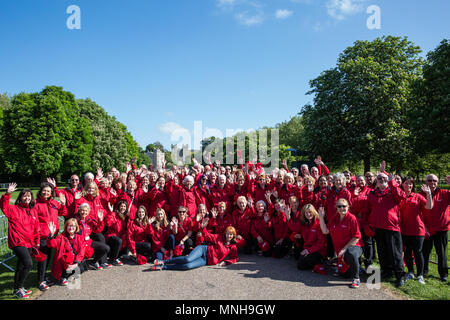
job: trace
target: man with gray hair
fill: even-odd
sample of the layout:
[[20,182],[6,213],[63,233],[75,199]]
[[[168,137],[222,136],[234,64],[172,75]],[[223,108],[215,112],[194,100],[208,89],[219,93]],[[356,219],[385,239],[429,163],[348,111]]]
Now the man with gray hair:
[[[424,212],[424,221],[427,231],[429,234],[429,238],[425,240],[423,246],[424,268],[424,275],[428,274],[429,257],[434,243],[434,245],[438,259],[438,271],[442,282],[448,282],[448,264],[447,260],[448,232],[450,229],[450,218],[449,214],[450,196],[450,190],[444,190],[438,187],[439,180],[437,176],[433,174],[429,174],[426,179],[426,183],[431,192],[433,203],[433,208]],[[446,180],[447,184],[450,184],[450,176],[446,176]],[[421,194],[426,197],[426,195],[422,190]]]

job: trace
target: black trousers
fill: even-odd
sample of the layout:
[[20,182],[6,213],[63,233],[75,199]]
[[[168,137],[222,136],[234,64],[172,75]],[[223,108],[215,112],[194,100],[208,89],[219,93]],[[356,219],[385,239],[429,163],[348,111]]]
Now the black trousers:
[[400,279],[403,275],[402,238],[400,232],[382,229],[376,229],[375,233],[375,237],[377,244],[377,251],[380,265],[382,273],[387,274],[394,272],[397,279]]
[[439,231],[428,239],[424,241],[423,246],[424,268],[424,273],[427,274],[428,272],[429,259],[432,248],[434,243],[435,250],[438,258],[438,272],[441,277],[448,276],[448,265],[447,261],[448,257],[447,251],[448,241],[448,231]]
[[363,252],[361,247],[357,246],[349,246],[345,252],[344,256],[344,260],[349,266],[349,268],[344,276],[354,279],[359,279],[359,274],[360,268],[359,259],[361,256]]
[[38,271],[37,274],[38,280],[38,284],[45,280],[46,273],[49,262],[52,260],[53,250],[46,245],[46,239],[41,239],[40,242],[40,246],[39,250],[43,253],[47,255],[47,257],[44,261],[40,262],[37,263],[37,267]]
[[322,254],[321,256],[318,252],[314,252],[305,256],[300,255],[298,259],[297,266],[298,270],[311,270],[313,269],[315,265],[322,263],[323,259]]
[[[414,261],[416,262],[417,272],[417,276],[423,275],[424,265],[424,260],[423,256],[422,251],[424,240],[424,236],[408,236],[402,235],[402,239],[404,247],[404,257],[408,271],[409,273],[414,273]],[[414,252],[414,258],[412,257]]]
[[111,260],[115,260],[118,259],[122,244],[122,239],[116,236],[110,236],[106,241],[107,245],[111,248],[110,249],[108,256]]
[[145,257],[149,260],[152,258],[152,247],[150,242],[141,242],[135,244],[136,252],[136,253]]
[[94,251],[93,260],[94,263],[98,262],[101,264],[106,263],[108,253],[110,252],[110,248],[106,243],[105,236],[101,233],[97,233],[99,234],[91,234],[91,236],[90,236],[92,240],[91,247],[92,247]]
[[32,258],[30,254],[30,250],[31,249],[19,246],[12,249],[17,258],[18,259],[14,277],[14,290],[20,289],[20,288],[24,287],[24,282],[32,268],[33,264]]
[[366,268],[370,265],[372,264],[376,257],[375,252],[375,241],[374,237],[369,237],[365,234],[363,230],[361,229],[362,240],[364,244],[364,247],[362,248],[364,257],[364,264]]
[[272,248],[272,256],[275,258],[282,258],[288,253],[292,246],[292,242],[289,238],[285,238],[280,245],[276,245],[276,243]]

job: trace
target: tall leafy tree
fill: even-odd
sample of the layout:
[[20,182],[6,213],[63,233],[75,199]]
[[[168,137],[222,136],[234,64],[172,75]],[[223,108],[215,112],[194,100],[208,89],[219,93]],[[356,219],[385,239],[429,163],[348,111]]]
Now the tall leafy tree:
[[414,96],[412,90],[414,82],[421,77],[423,60],[418,56],[421,50],[406,38],[387,36],[370,41],[357,41],[341,53],[336,67],[326,71],[310,82],[311,89],[308,94],[314,94],[314,104],[305,106],[302,111],[304,118],[306,147],[313,154],[321,154],[330,162],[340,164],[345,161],[364,161],[364,169],[369,171],[371,162],[385,159],[391,165],[393,170],[400,170],[411,156],[411,133],[408,127],[408,108],[413,102]]

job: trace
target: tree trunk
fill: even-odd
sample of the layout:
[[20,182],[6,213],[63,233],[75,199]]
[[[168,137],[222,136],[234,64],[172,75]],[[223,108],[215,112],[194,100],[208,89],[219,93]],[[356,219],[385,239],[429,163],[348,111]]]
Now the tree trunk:
[[365,173],[370,171],[370,163],[371,159],[370,156],[365,156],[363,162],[364,160],[364,175]]

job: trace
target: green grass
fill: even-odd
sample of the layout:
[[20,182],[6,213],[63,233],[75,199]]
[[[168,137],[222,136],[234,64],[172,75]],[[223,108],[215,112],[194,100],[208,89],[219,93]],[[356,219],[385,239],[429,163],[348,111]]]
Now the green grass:
[[[404,286],[400,288],[395,287],[395,278],[390,279],[387,281],[382,281],[382,285],[389,289],[393,292],[401,295],[407,298],[418,300],[450,300],[450,284],[440,281],[440,277],[437,269],[437,265],[430,262],[429,265],[429,272],[427,277],[425,277],[425,285],[418,283],[417,278],[406,281]],[[430,255],[430,259],[437,259],[433,248],[432,254]],[[407,268],[405,266],[405,272],[407,272]]]
[[[0,300],[18,300],[12,294],[13,290],[14,278],[14,272],[10,271],[2,265],[0,265]],[[35,261],[33,261],[33,267],[30,273],[25,282],[25,288],[32,290],[33,292],[31,298],[38,296],[35,294],[39,291],[38,287],[37,272],[37,265]],[[9,266],[15,269],[17,262],[17,258],[13,258],[5,263]]]

